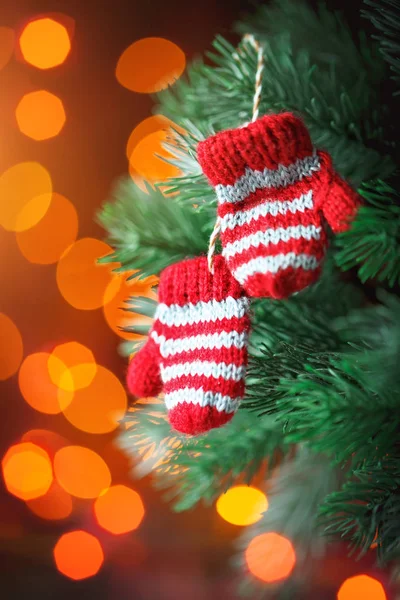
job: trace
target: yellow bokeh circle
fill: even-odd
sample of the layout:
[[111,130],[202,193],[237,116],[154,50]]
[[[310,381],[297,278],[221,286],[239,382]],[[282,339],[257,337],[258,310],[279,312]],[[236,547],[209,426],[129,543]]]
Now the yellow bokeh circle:
[[260,520],[263,514],[268,508],[268,503],[267,498],[263,492],[251,486],[240,485],[231,488],[219,497],[216,504],[216,508],[219,515],[226,521],[235,525],[246,526],[253,524]]
[[47,170],[39,162],[24,162],[12,166],[0,175],[0,223],[7,231],[23,231],[36,225],[45,215],[50,205],[52,196],[52,180]]

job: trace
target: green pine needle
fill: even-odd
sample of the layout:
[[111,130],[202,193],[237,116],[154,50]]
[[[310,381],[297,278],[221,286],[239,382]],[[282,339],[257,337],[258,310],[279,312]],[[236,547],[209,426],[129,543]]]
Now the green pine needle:
[[400,196],[398,191],[382,180],[377,180],[364,184],[359,190],[365,202],[359,210],[355,220],[348,231],[337,236],[336,243],[338,250],[335,254],[335,260],[340,269],[347,270],[357,268],[359,278],[364,283],[368,280],[374,278],[381,282],[386,282],[391,288],[400,282]]

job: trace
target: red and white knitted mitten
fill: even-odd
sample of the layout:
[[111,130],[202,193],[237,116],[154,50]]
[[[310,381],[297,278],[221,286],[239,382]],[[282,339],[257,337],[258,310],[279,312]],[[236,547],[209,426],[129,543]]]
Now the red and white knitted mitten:
[[301,120],[290,112],[274,115],[267,115],[244,127],[220,132],[198,144],[198,159],[203,171],[216,190],[223,252],[233,276],[243,285],[249,296],[283,298],[301,290],[318,279],[327,244],[327,238],[323,228],[322,214],[335,233],[345,230],[357,209],[360,199],[356,192],[335,173],[329,153],[314,149],[307,129]]
[[244,394],[248,339],[250,326],[249,311],[249,301],[243,289],[231,275],[222,256],[216,256],[214,260],[214,275],[209,272],[206,257],[187,260],[166,268],[161,275],[159,287],[159,303],[155,315],[155,320],[147,342],[129,364],[127,381],[130,392],[137,397],[157,395],[163,388],[170,423],[174,429],[187,434],[198,434],[227,423],[232,417]]

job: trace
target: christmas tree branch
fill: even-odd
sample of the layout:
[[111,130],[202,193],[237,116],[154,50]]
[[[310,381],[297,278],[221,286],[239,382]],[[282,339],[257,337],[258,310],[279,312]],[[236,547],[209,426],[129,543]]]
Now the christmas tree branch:
[[120,182],[114,193],[113,199],[104,206],[98,216],[99,221],[107,231],[107,240],[114,249],[114,253],[104,258],[102,262],[115,262],[120,263],[119,271],[137,270],[139,274],[147,276],[159,272],[168,265],[184,258],[207,252],[208,225],[201,213],[197,214],[194,209],[181,204],[173,198],[165,199],[161,191],[148,186],[148,193],[141,192],[131,180]]
[[341,491],[331,493],[321,505],[319,510],[320,516],[320,523],[324,526],[326,535],[330,538],[336,539],[340,537],[348,543],[353,552],[358,551],[360,556],[369,551],[372,545],[376,544],[378,561],[383,566],[389,562],[400,558],[400,457],[398,453],[386,456],[378,462],[374,461],[367,461],[358,469],[352,473],[350,479],[343,487]]
[[268,509],[257,523],[246,529],[239,540],[238,548],[244,551],[251,539],[258,535],[268,532],[276,532],[285,536],[292,541],[296,548],[297,563],[301,563],[304,569],[304,563],[321,556],[325,551],[328,540],[322,535],[323,531],[321,523],[318,517],[318,509],[328,496],[339,489],[344,478],[343,472],[339,469],[332,466],[326,457],[310,452],[305,446],[298,450],[295,458],[283,464],[266,485],[266,491],[268,499]]
[[188,510],[200,501],[211,502],[235,482],[244,481],[248,483],[264,463],[269,471],[275,467],[290,447],[284,442],[282,430],[271,418],[258,419],[246,411],[240,411],[229,425],[196,438],[187,438],[171,432],[165,420],[165,407],[155,404],[127,415],[126,420],[129,428],[121,439],[121,445],[135,456],[139,448],[141,454],[151,453],[146,464],[146,460],[137,467],[136,472],[142,475],[153,471],[157,488],[170,488],[167,495],[168,499],[174,499],[175,510]]
[[392,77],[396,86],[395,95],[400,95],[400,4],[399,0],[364,0],[364,3],[371,8],[362,11],[362,15],[369,19],[380,33],[374,37],[379,41],[381,53],[389,65],[393,74]]
[[335,254],[335,260],[339,267],[345,270],[356,267],[361,281],[365,283],[368,279],[375,278],[381,282],[385,282],[392,287],[400,282],[400,194],[390,185],[381,180],[366,183],[358,190],[366,203],[360,208],[350,230],[336,237],[336,246],[338,250]]

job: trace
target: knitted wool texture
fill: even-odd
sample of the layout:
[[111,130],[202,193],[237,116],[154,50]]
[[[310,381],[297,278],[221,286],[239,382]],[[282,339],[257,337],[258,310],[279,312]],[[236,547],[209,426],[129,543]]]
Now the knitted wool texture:
[[198,144],[198,159],[203,171],[216,190],[221,228],[223,254],[233,275],[245,289],[249,296],[283,298],[301,290],[318,279],[328,240],[321,220],[323,215],[334,233],[346,231],[359,203],[359,196],[335,173],[329,153],[314,149],[308,131],[302,121],[290,112],[274,115],[267,115],[244,127],[221,132]]
[[206,257],[187,260],[169,267],[161,274],[159,289],[159,304],[156,311],[155,320],[146,344],[131,361],[128,369],[127,382],[130,392],[137,397],[155,396],[164,390],[169,421],[174,429],[187,434],[198,434],[222,425],[231,419],[244,394],[248,339],[250,326],[249,312],[249,300],[241,287],[231,275],[222,256],[216,256],[214,262],[214,274],[209,273]]

